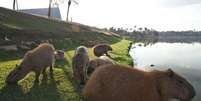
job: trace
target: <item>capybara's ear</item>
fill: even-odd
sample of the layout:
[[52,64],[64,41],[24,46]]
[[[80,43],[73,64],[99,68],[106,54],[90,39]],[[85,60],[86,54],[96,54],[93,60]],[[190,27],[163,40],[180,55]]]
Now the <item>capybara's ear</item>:
[[167,71],[167,73],[169,77],[173,77],[174,73],[172,69],[170,67]]

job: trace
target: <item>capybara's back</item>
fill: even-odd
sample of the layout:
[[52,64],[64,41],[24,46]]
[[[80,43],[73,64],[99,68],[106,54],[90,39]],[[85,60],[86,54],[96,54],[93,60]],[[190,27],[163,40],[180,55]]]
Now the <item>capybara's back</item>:
[[108,53],[108,51],[112,51],[112,50],[111,46],[110,46],[106,44],[97,44],[99,45],[95,45],[93,48],[93,51],[95,56],[99,57],[105,54],[108,55],[107,51]]
[[89,61],[87,71],[87,76],[89,77],[94,71],[96,69],[100,66],[110,64],[114,64],[112,60],[107,59],[103,58],[95,58],[97,59],[93,59]]
[[184,78],[179,75],[170,69],[163,71],[154,70],[150,71],[144,71],[126,66],[120,65],[105,65],[100,67],[93,73],[92,74],[87,83],[83,91],[83,95],[85,96],[88,101],[168,101],[174,98],[175,98],[181,101],[190,101],[195,95],[196,94],[194,89],[192,85]]
[[86,67],[88,63],[89,59],[87,49],[85,46],[81,46],[77,48],[75,53],[72,59],[72,60],[73,76],[76,81],[80,84],[84,84],[85,83],[86,75],[86,68],[88,67]]
[[[140,98],[132,94],[136,93],[142,93],[140,92],[134,92],[136,91],[140,91],[141,87],[142,89],[141,84],[145,83],[144,80],[144,73],[126,66],[120,65],[105,65],[100,67],[96,70],[94,72],[89,79],[83,91],[83,95],[85,96],[88,101],[141,101]],[[141,82],[142,83],[137,83],[137,82]]]
[[[41,68],[45,67],[45,68],[49,66],[52,66],[55,60],[54,52],[55,50],[53,46],[53,45],[46,43],[42,43],[44,44],[40,44],[38,47],[31,51],[32,55],[31,53],[32,56],[31,57],[33,61],[34,64],[32,65],[37,65],[36,67],[41,67]],[[36,69],[38,68],[34,68]]]

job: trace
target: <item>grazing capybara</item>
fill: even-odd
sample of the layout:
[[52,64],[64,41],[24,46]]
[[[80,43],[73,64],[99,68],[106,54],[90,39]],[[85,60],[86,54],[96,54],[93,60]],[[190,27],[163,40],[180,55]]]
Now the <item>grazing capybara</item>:
[[110,45],[106,44],[97,44],[99,45],[95,45],[93,48],[93,51],[95,56],[99,57],[105,54],[106,54],[106,56],[110,57],[110,55],[106,52],[111,51],[112,51],[112,47]]
[[195,95],[195,91],[192,85],[185,79],[179,75],[175,73],[170,69],[166,71],[159,71],[155,70],[151,71],[144,71],[129,67],[130,66],[118,65],[104,65],[95,70],[94,72],[89,79],[85,86],[83,90],[83,94],[85,97],[87,101],[169,101],[173,98],[180,99],[178,100],[185,101],[190,101]]
[[16,65],[15,69],[12,71],[10,73],[7,77],[6,80],[7,83],[16,83],[27,75],[29,72],[34,71],[36,75],[35,82],[36,83],[40,82],[39,81],[39,77],[42,71],[43,75],[43,77],[45,80],[47,75],[46,73],[46,69],[49,65],[50,67],[50,71],[52,74],[53,70],[53,65],[55,60],[54,56],[54,52],[55,50],[53,46],[53,45],[46,43],[42,43],[44,44],[41,44],[37,47],[34,49],[29,51],[25,54],[21,63],[19,64],[21,65]]
[[77,48],[72,60],[73,76],[77,83],[83,85],[85,83],[86,77],[86,73],[87,65],[89,61],[88,52],[86,47],[84,46],[80,46]]
[[87,68],[87,76],[89,77],[94,71],[96,69],[100,66],[108,64],[114,64],[114,62],[112,60],[105,56],[100,56],[102,57],[90,60]]

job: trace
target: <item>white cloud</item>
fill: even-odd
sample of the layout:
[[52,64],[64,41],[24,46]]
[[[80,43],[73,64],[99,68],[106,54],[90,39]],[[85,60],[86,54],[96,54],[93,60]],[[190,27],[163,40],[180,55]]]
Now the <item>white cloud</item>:
[[177,7],[191,5],[196,4],[200,4],[201,2],[201,0],[160,0],[160,1],[162,5],[162,6],[169,7]]

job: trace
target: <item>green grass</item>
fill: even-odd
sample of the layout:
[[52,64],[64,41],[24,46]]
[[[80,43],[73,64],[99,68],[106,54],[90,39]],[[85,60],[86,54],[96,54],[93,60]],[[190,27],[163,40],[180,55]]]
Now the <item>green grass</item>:
[[[119,37],[118,36],[111,32],[107,32],[101,29],[96,28],[81,24],[73,22],[69,22],[69,23],[62,21],[52,19],[48,19],[43,17],[35,16],[32,15],[14,11],[0,7],[0,45],[4,43],[3,39],[6,37],[13,41],[10,43],[19,43],[23,40],[24,41],[28,41],[49,40],[63,40],[64,38],[72,43],[75,43],[86,42],[82,44],[86,44],[87,40],[91,41],[95,41],[97,40],[99,41],[97,42],[110,40],[115,41],[112,38],[107,36]],[[72,29],[76,26],[78,26],[75,28],[81,29],[77,31]]]
[[[34,73],[29,73],[23,80],[19,81],[17,86],[9,86],[5,84],[5,79],[8,74],[15,66],[15,64],[20,63],[21,58],[23,53],[19,53],[19,54],[14,56],[20,57],[18,58],[11,58],[9,61],[5,55],[9,56],[9,54],[4,53],[4,55],[0,55],[1,60],[0,63],[0,72],[1,70],[0,77],[0,101],[82,101],[83,99],[79,92],[75,87],[75,83],[72,78],[72,73],[71,60],[74,53],[74,50],[67,50],[66,52],[65,50],[65,55],[66,61],[57,61],[55,66],[54,69],[54,73],[53,77],[47,76],[49,77],[47,81],[46,82],[42,82],[38,85],[34,85],[33,80],[34,82]],[[123,64],[130,64],[131,60],[127,55],[127,48],[129,44],[129,40],[122,40],[114,44],[112,44],[112,46],[114,50],[110,53],[116,62]],[[92,52],[92,48],[88,48],[89,54],[91,59],[95,57]],[[7,61],[3,61],[4,57]],[[60,47],[61,49],[61,46],[57,46],[55,47]]]
[[132,58],[128,55],[128,48],[130,44],[130,41],[126,40],[122,40],[118,43],[112,44],[112,48],[115,50],[111,52],[113,54],[112,57],[117,63],[128,65],[133,66],[133,62]]

